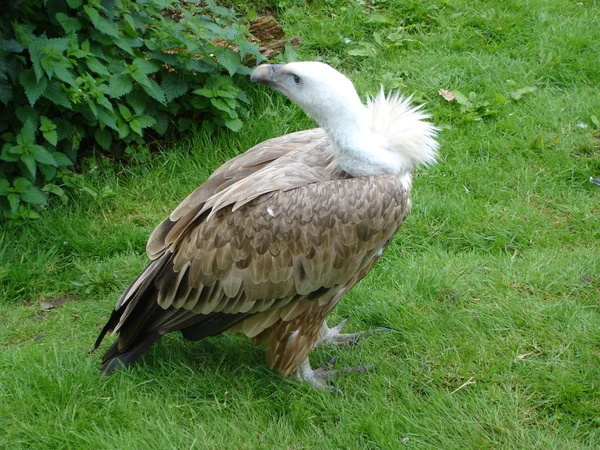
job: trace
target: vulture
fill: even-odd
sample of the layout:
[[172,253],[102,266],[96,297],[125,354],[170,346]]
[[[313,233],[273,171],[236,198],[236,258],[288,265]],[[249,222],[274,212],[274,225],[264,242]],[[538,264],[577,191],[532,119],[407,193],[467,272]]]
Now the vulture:
[[350,79],[322,62],[295,62],[282,65],[260,64],[251,74],[251,81],[267,85],[289,98],[317,122],[319,128],[296,132],[264,141],[222,165],[178,206],[150,235],[146,249],[150,262],[124,292],[94,345],[95,350],[109,331],[118,336],[103,356],[101,372],[108,375],[118,367],[131,365],[167,332],[180,331],[185,339],[196,341],[228,331],[244,333],[258,344],[264,344],[268,366],[284,377],[291,376],[319,388],[327,388],[330,371],[310,368],[309,355],[315,346],[356,342],[362,333],[341,333],[345,321],[330,329],[325,319],[345,294],[374,267],[411,210],[410,194],[415,166],[434,163],[438,149],[435,126],[426,120],[430,117],[401,95],[380,93],[363,104]]

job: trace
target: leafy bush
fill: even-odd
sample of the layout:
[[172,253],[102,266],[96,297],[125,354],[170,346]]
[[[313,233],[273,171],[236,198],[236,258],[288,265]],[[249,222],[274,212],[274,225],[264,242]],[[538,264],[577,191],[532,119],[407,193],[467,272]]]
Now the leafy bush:
[[10,0],[0,7],[0,93],[0,115],[0,217],[33,217],[37,215],[30,205],[45,205],[47,192],[66,199],[63,187],[84,189],[81,180],[71,169],[85,149],[96,148],[119,156],[172,129],[181,132],[200,123],[223,125],[235,131],[241,129],[247,99],[232,75],[250,73],[243,60],[261,60],[257,47],[246,39],[249,35],[244,19],[232,11],[210,2],[205,6],[171,0]]

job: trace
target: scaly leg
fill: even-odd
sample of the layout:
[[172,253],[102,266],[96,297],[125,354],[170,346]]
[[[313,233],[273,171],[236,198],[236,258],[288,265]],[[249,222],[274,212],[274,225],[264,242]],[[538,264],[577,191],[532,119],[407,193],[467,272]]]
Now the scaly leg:
[[342,333],[342,331],[349,319],[348,317],[332,328],[328,328],[326,321],[324,321],[319,331],[319,337],[315,347],[331,345],[338,347],[357,344],[361,338],[370,336],[375,333],[393,331],[387,328],[378,328],[366,331],[351,333]]
[[307,382],[317,389],[328,389],[339,393],[343,392],[333,385],[328,384],[329,379],[337,377],[341,373],[362,373],[375,368],[371,365],[364,365],[351,368],[346,368],[339,370],[330,369],[337,358],[334,358],[324,367],[313,370],[310,365],[309,358],[307,357],[291,376],[296,380],[302,382]]

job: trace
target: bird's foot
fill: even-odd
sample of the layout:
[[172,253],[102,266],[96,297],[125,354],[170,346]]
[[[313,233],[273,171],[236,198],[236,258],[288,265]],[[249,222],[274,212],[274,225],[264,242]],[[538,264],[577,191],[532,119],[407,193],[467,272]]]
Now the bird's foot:
[[331,390],[340,394],[344,393],[340,389],[333,385],[329,384],[329,381],[342,373],[362,373],[374,369],[374,365],[361,365],[361,366],[345,368],[338,370],[333,369],[333,366],[338,357],[336,356],[329,361],[326,366],[316,369],[311,369],[308,357],[293,373],[293,377],[298,381],[303,382],[307,382],[313,386],[314,388]]
[[351,333],[342,333],[342,331],[349,319],[346,318],[333,328],[329,328],[326,322],[323,323],[319,332],[319,338],[315,346],[318,347],[332,345],[338,347],[357,344],[362,338],[370,336],[375,333],[392,331],[391,329],[385,328],[377,328],[366,331]]

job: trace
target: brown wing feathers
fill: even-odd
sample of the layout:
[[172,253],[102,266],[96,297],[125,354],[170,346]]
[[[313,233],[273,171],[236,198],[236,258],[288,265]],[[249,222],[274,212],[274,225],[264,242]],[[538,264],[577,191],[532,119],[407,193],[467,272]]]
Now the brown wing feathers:
[[306,351],[303,346],[315,336],[309,322],[319,324],[341,296],[372,266],[382,248],[387,245],[408,212],[407,193],[393,176],[383,176],[348,179],[329,172],[330,145],[321,130],[309,130],[266,142],[222,166],[209,180],[190,195],[153,233],[148,244],[148,255],[155,259],[124,294],[96,345],[109,329],[121,332],[118,339],[105,356],[105,372],[111,372],[119,361],[129,364],[139,357],[152,343],[166,332],[181,330],[186,338],[196,340],[231,329],[243,331],[249,336],[270,336],[271,342],[268,358],[271,366],[286,376]]

